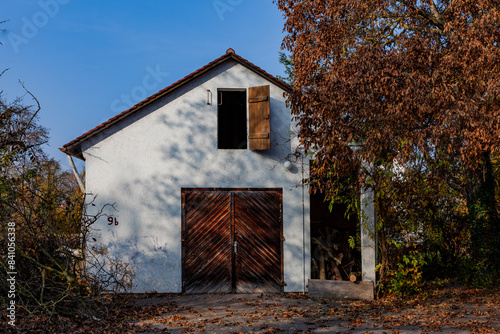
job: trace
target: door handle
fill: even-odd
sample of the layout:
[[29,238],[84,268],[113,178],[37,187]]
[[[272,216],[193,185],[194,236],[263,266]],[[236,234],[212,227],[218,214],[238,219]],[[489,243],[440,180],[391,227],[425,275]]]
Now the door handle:
[[234,253],[236,254],[238,251],[238,242],[236,241],[234,241]]

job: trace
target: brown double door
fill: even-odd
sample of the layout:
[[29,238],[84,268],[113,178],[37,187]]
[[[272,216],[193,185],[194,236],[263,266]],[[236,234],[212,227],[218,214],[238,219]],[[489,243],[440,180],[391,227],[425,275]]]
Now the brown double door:
[[282,292],[282,189],[248,189],[244,190],[224,189],[209,190],[201,189],[182,189],[182,235],[183,285],[185,293],[245,293]]

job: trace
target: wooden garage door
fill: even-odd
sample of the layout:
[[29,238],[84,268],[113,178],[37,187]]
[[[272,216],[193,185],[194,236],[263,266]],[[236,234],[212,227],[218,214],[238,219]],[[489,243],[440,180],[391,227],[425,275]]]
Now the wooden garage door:
[[218,190],[190,189],[182,189],[182,204],[183,224],[182,228],[183,278],[184,291],[188,293],[234,293],[280,292],[282,288],[282,189],[254,189],[244,190],[222,189]]

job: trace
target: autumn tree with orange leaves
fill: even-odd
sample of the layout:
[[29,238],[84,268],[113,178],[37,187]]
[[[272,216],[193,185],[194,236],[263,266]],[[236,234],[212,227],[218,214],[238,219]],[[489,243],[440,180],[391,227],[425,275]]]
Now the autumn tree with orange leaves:
[[[500,231],[491,159],[497,155],[500,140],[500,2],[493,0],[381,0],[365,1],[343,0],[275,0],[286,20],[283,47],[290,50],[294,67],[294,89],[287,99],[300,125],[299,135],[305,148],[316,153],[316,172],[325,179],[334,163],[338,174],[347,174],[363,160],[372,167],[360,172],[360,182],[377,190],[381,181],[376,176],[381,171],[395,170],[416,169],[441,180],[458,193],[466,204],[471,254],[476,263],[476,268],[481,274],[494,275],[500,268]],[[362,145],[355,154],[348,146],[354,142]],[[327,190],[336,186],[327,182],[321,185]]]

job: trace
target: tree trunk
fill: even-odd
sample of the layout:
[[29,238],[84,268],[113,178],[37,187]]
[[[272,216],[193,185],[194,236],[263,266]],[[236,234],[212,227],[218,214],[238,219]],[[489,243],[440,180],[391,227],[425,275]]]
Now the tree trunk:
[[477,270],[483,273],[495,274],[500,268],[499,258],[500,254],[500,232],[495,193],[495,185],[491,161],[490,152],[483,152],[483,162],[475,169],[470,169],[466,171],[466,197],[468,212],[468,219],[471,236],[471,254],[478,264]]

